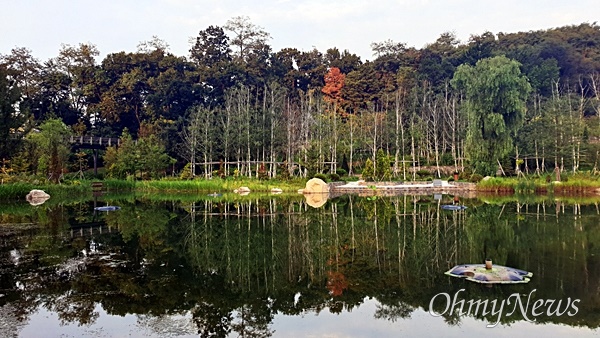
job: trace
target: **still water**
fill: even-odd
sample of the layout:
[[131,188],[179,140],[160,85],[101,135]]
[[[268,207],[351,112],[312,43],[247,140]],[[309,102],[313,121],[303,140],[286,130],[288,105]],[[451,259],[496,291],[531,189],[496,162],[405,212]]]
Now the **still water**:
[[[457,211],[441,210],[443,204],[452,203],[452,196],[413,196],[373,197],[343,196],[330,200],[317,209],[310,206],[301,196],[225,196],[216,198],[197,196],[108,195],[78,200],[51,200],[37,207],[22,203],[0,204],[0,337],[191,337],[195,336],[264,337],[387,337],[406,336],[459,337],[470,335],[523,337],[540,336],[600,336],[600,198],[461,199],[468,209]],[[496,263],[534,272],[529,284],[485,286],[446,276],[443,272],[460,263],[480,263],[487,257]],[[94,206],[117,205],[122,210],[110,212],[94,212]]]

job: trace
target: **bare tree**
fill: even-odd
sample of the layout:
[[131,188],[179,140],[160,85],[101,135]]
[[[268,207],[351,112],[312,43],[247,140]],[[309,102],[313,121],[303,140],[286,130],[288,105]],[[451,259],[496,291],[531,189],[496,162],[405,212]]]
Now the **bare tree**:
[[182,129],[180,136],[182,140],[180,144],[181,148],[181,155],[190,165],[190,174],[193,178],[196,174],[196,157],[199,151],[201,141],[201,130],[202,128],[201,107],[195,107],[191,110],[187,125]]
[[229,31],[234,35],[231,40],[231,45],[237,47],[239,53],[237,56],[239,60],[244,61],[250,50],[266,43],[267,40],[271,38],[269,33],[265,32],[263,28],[252,23],[248,16],[237,16],[227,21],[223,28],[228,31]]

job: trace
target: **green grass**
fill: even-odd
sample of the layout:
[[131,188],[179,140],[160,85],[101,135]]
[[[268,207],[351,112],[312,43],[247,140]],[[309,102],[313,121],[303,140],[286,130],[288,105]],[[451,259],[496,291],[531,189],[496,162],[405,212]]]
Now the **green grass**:
[[[244,186],[249,188],[253,192],[268,192],[273,188],[279,188],[286,192],[295,192],[305,186],[305,180],[301,179],[296,179],[287,181],[281,180],[260,180],[252,178],[224,179],[214,178],[207,180],[203,179],[187,180],[178,180],[170,179],[143,181],[123,180],[108,179],[103,181],[103,190],[111,192],[124,191],[159,192],[159,191],[172,192],[217,192],[221,193],[228,192],[233,192],[233,190]],[[36,184],[28,182],[18,182],[0,185],[0,200],[12,200],[23,199],[33,189],[40,189],[45,191],[52,196],[57,195],[70,195],[74,194],[78,195],[92,192],[92,182],[97,181],[85,180],[73,180],[58,184],[47,184],[49,183]]]
[[0,185],[0,200],[17,200],[24,199],[29,192],[34,189],[39,189],[44,191],[52,196],[63,196],[84,195],[91,192],[91,182],[87,181],[75,181],[61,184],[51,184],[45,183],[41,184],[25,183],[20,182]]
[[531,176],[525,178],[507,177],[492,177],[487,180],[477,183],[477,190],[484,192],[507,193],[527,194],[542,193],[567,194],[576,193],[584,193],[593,192],[597,189],[600,189],[600,177],[592,175],[588,173],[580,173],[571,175],[565,174],[561,175],[561,182],[547,182],[545,177]]
[[134,190],[136,187],[136,181],[128,180],[107,179],[103,181],[104,189],[108,191],[115,191]]
[[243,186],[248,188],[254,192],[268,192],[273,188],[279,188],[286,192],[295,192],[299,189],[305,187],[305,181],[300,179],[287,181],[275,180],[261,180],[248,178],[230,179],[213,178],[208,180],[203,179],[187,180],[163,180],[141,181],[136,183],[135,190],[142,191],[184,191],[207,192],[230,192]]

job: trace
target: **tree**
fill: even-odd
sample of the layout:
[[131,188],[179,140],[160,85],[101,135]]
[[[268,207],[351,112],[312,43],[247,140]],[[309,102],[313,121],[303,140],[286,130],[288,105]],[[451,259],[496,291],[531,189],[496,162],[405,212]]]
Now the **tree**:
[[264,31],[262,27],[253,24],[248,16],[237,16],[227,21],[224,27],[225,30],[232,32],[234,36],[231,40],[231,44],[237,47],[238,51],[237,59],[240,61],[246,61],[246,58],[251,50],[265,44],[268,39],[270,39],[270,34]]
[[374,178],[375,174],[375,170],[373,161],[369,158],[367,158],[365,162],[365,166],[362,172],[362,179],[366,181],[372,181]]
[[233,63],[232,52],[230,48],[229,39],[222,28],[218,26],[210,26],[204,30],[201,29],[194,45],[190,50],[191,58],[196,66],[195,74],[197,84],[202,86],[207,95],[204,101],[208,104],[223,104],[226,90],[234,85],[238,77],[238,67]]
[[340,108],[342,101],[341,92],[344,85],[345,75],[341,73],[339,68],[335,67],[331,67],[327,73],[324,78],[325,85],[322,89],[323,94],[325,95],[324,98],[327,102],[337,105],[338,109]]
[[526,77],[521,74],[519,62],[501,56],[480,60],[474,67],[466,64],[458,67],[452,80],[452,85],[464,93],[465,100],[464,104],[468,114],[468,124],[466,144],[466,151],[476,171],[481,174],[486,175],[493,174],[497,166],[496,162],[511,152],[512,148],[512,140],[516,133],[522,125],[526,108],[526,101],[531,87]]
[[375,177],[377,180],[384,181],[389,180],[391,177],[390,163],[391,163],[389,156],[384,153],[383,149],[378,149],[376,156],[376,160]]
[[42,124],[39,128],[39,132],[32,132],[27,136],[35,145],[38,158],[38,171],[43,171],[52,182],[58,183],[66,167],[66,163],[70,152],[70,147],[67,139],[72,134],[71,129],[67,126],[59,119],[49,119]]
[[348,50],[344,50],[341,54],[338,49],[334,47],[327,50],[325,55],[324,55],[326,62],[329,67],[334,67],[339,68],[342,73],[346,74],[358,68],[362,63],[359,56],[355,54],[351,54]]
[[403,43],[394,42],[393,40],[389,39],[382,42],[373,42],[370,46],[373,52],[373,55],[377,58],[382,56],[389,55],[400,54],[406,50],[406,45]]
[[146,137],[138,139],[136,158],[139,162],[139,167],[142,172],[155,179],[163,175],[165,170],[167,169],[172,159],[166,154],[165,147],[156,135],[150,135]]
[[2,65],[0,65],[0,160],[9,157],[14,149],[15,140],[10,138],[11,131],[16,131],[22,121],[15,108],[16,103],[19,101],[20,97],[19,89],[14,85],[14,81],[9,80],[7,69]]
[[142,177],[149,176],[153,178],[159,177],[161,172],[165,170],[171,162],[171,158],[166,154],[164,146],[156,135],[151,135],[141,138],[140,137],[136,143],[132,138],[127,129],[125,129],[120,138],[120,143],[119,147],[109,147],[104,158],[107,169],[107,173],[112,177],[125,178],[139,171]]
[[[79,44],[77,47],[63,44],[58,56],[51,61],[55,65],[54,70],[64,77],[67,91],[68,106],[67,108],[76,114],[79,119],[85,115],[90,119],[88,108],[99,100],[90,89],[94,87],[95,79],[97,70],[96,66],[95,59],[99,54],[97,47],[92,44]],[[69,125],[75,124],[70,121],[62,120]],[[76,123],[78,119],[74,119]]]

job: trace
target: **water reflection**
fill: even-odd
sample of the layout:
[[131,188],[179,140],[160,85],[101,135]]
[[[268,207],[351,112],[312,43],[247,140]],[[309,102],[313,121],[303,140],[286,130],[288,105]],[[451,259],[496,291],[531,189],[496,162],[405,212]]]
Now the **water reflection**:
[[[596,200],[551,201],[502,201],[486,199],[465,199],[468,210],[448,211],[440,209],[444,203],[452,203],[452,197],[410,196],[378,197],[343,196],[328,200],[321,208],[315,209],[300,196],[222,197],[199,200],[194,195],[160,199],[153,197],[107,197],[101,202],[122,206],[118,212],[93,213],[94,201],[73,201],[33,207],[26,205],[0,205],[0,311],[15,324],[0,326],[2,336],[16,336],[40,320],[40,311],[55,315],[61,325],[55,328],[57,334],[72,324],[93,327],[136,315],[138,324],[152,329],[148,335],[188,335],[190,326],[201,336],[265,336],[289,334],[280,322],[308,322],[305,316],[315,313],[320,320],[331,320],[327,312],[348,319],[354,313],[371,309],[361,321],[364,328],[376,326],[390,334],[397,332],[395,326],[417,320],[427,326],[440,320],[428,315],[430,300],[438,293],[454,294],[461,289],[463,299],[502,300],[515,293],[528,294],[535,289],[534,299],[582,299],[577,314],[560,316],[544,314],[536,317],[537,324],[563,324],[583,333],[582,328],[597,329],[600,319],[599,208]],[[456,264],[479,262],[490,256],[496,264],[518,267],[535,273],[530,284],[488,288],[449,278],[442,273]],[[477,313],[466,316],[445,312],[441,329],[451,331],[466,323],[482,327],[497,320],[497,315]],[[529,323],[517,312],[501,318],[502,325]],[[443,305],[435,304],[434,310],[442,314]],[[492,329],[515,331],[512,326]]]

